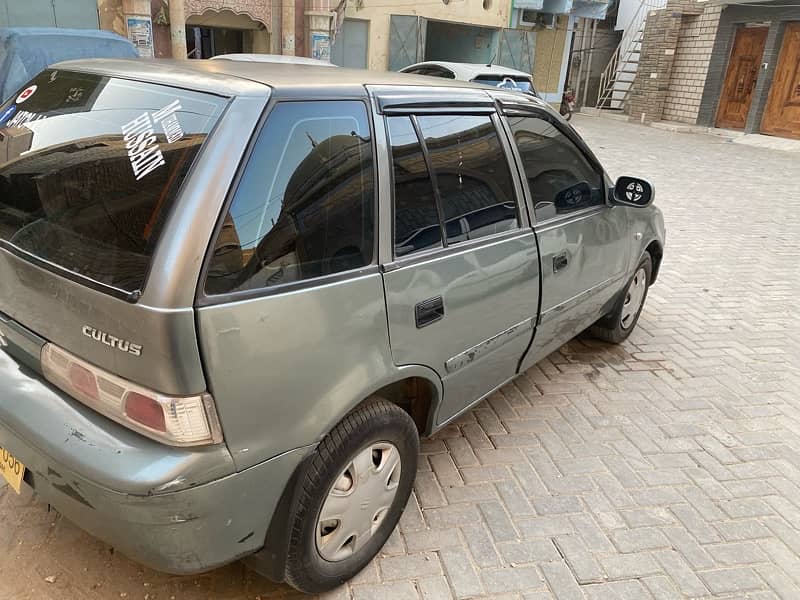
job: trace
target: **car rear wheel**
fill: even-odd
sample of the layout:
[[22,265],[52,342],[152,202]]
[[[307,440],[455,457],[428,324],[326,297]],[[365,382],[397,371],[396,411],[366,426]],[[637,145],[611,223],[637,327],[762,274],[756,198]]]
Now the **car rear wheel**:
[[342,584],[363,569],[382,547],[396,526],[410,495],[417,467],[419,440],[416,426],[408,414],[398,406],[374,397],[346,416],[322,441],[311,457],[304,475],[293,521],[285,574],[286,581],[298,590],[309,593],[321,593]]
[[619,298],[612,312],[601,319],[590,328],[590,332],[596,337],[605,341],[613,343],[620,343],[629,337],[637,323],[645,302],[652,275],[652,260],[649,253],[645,254],[637,267],[623,294]]

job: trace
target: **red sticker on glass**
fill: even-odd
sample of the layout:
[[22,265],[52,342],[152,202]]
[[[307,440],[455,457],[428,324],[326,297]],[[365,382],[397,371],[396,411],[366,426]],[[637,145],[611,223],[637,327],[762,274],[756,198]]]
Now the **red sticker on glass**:
[[16,104],[20,104],[24,102],[29,98],[37,91],[38,87],[37,85],[31,85],[22,92],[19,95],[16,100]]

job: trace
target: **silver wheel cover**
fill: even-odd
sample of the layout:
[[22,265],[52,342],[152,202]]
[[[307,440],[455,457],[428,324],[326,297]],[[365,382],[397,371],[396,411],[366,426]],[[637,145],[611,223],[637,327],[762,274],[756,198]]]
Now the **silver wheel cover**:
[[621,313],[620,322],[621,328],[627,330],[633,324],[644,300],[645,294],[647,287],[647,274],[645,268],[640,268],[635,274],[633,279],[626,293]]
[[375,442],[360,450],[336,479],[323,502],[316,526],[316,542],[318,551],[325,560],[337,562],[350,557],[365,544],[379,528],[389,511],[397,494],[401,471],[401,459],[398,449],[390,442]]

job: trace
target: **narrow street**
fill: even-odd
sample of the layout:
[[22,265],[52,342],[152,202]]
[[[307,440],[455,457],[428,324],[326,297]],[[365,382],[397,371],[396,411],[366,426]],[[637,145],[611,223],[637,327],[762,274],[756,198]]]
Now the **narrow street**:
[[[578,115],[573,121],[612,175],[640,175],[654,181],[667,226],[667,247],[658,283],[652,288],[636,332],[618,348],[586,338],[576,339],[423,445],[423,457],[414,494],[399,527],[379,558],[352,582],[326,597],[362,600],[480,598],[529,600],[587,598],[799,598],[800,594],[800,361],[796,347],[800,341],[800,226],[800,155],[735,144],[714,136],[672,133],[617,121]],[[175,577],[145,570],[74,527],[37,500],[0,487],[0,600],[108,600],[276,599],[302,597],[285,586],[276,586],[236,564],[198,577]]]

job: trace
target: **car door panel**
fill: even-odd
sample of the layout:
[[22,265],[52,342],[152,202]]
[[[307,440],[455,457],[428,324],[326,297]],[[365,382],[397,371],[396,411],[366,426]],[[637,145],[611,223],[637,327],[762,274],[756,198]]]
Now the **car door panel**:
[[[533,232],[527,231],[513,237],[396,269],[384,274],[392,354],[396,365],[423,364],[435,369],[443,379],[444,399],[437,417],[438,425],[515,375],[518,362],[528,345],[538,305],[539,271],[536,240]],[[419,329],[415,322],[415,305],[436,296],[442,296],[444,311],[443,319]]]
[[539,264],[536,237],[527,222],[527,213],[518,209],[523,189],[509,165],[510,150],[497,129],[499,122],[496,116],[454,113],[385,116],[392,177],[394,258],[383,266],[390,341],[394,361],[397,365],[420,364],[434,369],[443,380],[443,397],[433,424],[438,427],[515,375],[518,364],[530,342],[539,303]]
[[[621,243],[624,239],[627,222],[625,210],[604,206],[588,211],[569,220],[543,224],[536,227],[539,243],[543,268],[542,291],[542,316],[559,308],[566,309],[576,304],[588,302],[587,311],[592,313],[602,307],[607,299],[608,288],[613,288],[620,280],[627,266],[627,255]],[[560,256],[566,259],[566,266],[558,268]]]
[[585,329],[603,315],[624,283],[629,253],[627,213],[621,208],[609,205],[606,200],[608,184],[599,166],[575,141],[568,129],[557,124],[552,116],[538,110],[512,112],[507,118],[508,131],[515,141],[516,158],[523,174],[524,185],[536,219],[534,227],[538,240],[541,260],[542,300],[536,336],[531,348],[522,361],[521,368],[526,369]]

